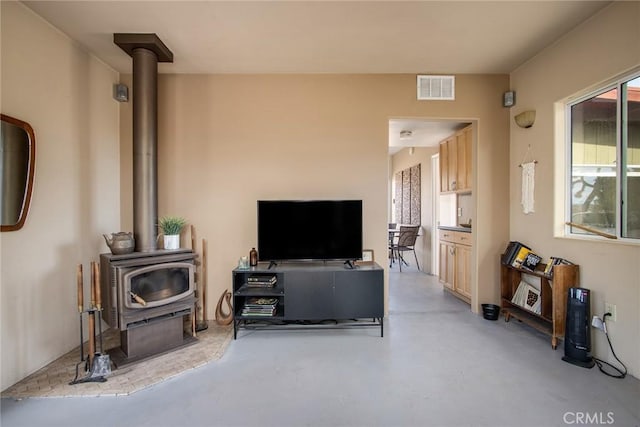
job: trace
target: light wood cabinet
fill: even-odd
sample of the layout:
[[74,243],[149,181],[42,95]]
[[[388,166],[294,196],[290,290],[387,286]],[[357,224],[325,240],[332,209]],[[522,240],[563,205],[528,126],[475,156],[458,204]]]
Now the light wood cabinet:
[[470,275],[471,269],[471,246],[469,246],[458,244],[455,248],[456,262],[455,260],[456,272],[455,291],[467,298],[471,299],[471,279]]
[[444,142],[440,143],[439,150],[439,155],[440,177],[440,192],[449,192],[449,147],[445,140]]
[[447,178],[449,191],[455,191],[458,185],[457,180],[457,174],[458,166],[457,162],[458,158],[457,151],[457,141],[454,135],[445,141],[448,148],[449,155],[448,156],[448,173]]
[[469,303],[471,298],[471,252],[472,248],[471,233],[446,230],[439,230],[440,260],[439,279],[445,289],[451,292],[456,296]]
[[455,134],[456,139],[457,167],[457,183],[456,190],[461,191],[471,191],[472,185],[472,164],[471,160],[472,140],[472,130],[470,125]]
[[454,290],[455,261],[454,257],[455,251],[455,246],[453,243],[440,240],[439,245],[440,250],[439,279],[444,287],[450,290]]
[[468,126],[440,143],[439,150],[440,160],[441,192],[470,192],[472,187],[472,127]]

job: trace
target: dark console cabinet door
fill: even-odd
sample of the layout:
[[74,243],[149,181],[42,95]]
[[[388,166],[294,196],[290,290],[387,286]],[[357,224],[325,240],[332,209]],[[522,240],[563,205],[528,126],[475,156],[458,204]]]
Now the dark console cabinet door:
[[314,320],[331,319],[335,318],[333,307],[333,272],[327,271],[286,271],[285,286],[286,304],[284,316],[286,320]]
[[340,319],[363,318],[382,318],[384,315],[384,280],[381,268],[379,271],[341,271],[335,272],[334,297],[334,302],[335,318]]

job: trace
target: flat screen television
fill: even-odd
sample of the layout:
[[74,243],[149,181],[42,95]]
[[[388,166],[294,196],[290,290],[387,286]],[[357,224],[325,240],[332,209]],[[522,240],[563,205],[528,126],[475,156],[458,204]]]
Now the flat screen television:
[[259,261],[274,261],[353,260],[360,259],[362,255],[362,200],[328,200],[306,201],[284,200],[258,200],[257,206],[258,255]]

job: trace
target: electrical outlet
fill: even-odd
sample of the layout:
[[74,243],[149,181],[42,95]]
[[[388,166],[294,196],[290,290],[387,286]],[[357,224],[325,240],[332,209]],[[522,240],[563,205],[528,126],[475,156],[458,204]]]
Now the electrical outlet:
[[616,320],[616,305],[614,304],[609,303],[605,302],[605,313],[609,313],[612,315],[608,317],[608,320],[615,322]]

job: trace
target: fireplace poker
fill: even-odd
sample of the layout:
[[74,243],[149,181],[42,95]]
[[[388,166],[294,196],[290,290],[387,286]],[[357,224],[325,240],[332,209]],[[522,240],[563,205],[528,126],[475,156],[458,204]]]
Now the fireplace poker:
[[202,250],[201,273],[198,281],[201,286],[201,295],[202,317],[201,321],[197,322],[195,330],[199,332],[208,328],[208,324],[206,318],[206,302],[207,268],[207,243],[206,239],[202,239]]
[[75,378],[69,383],[70,385],[75,384],[78,378],[79,366],[85,361],[83,347],[84,347],[83,336],[83,308],[84,304],[83,285],[83,268],[81,263],[77,267],[77,300],[79,316],[80,330],[80,354],[81,356],[80,361],[76,365],[75,373]]
[[95,272],[93,268],[93,263],[92,261],[91,266],[90,299],[90,308],[88,311],[88,331],[89,335],[88,346],[88,366],[91,367],[93,363],[94,356],[96,348],[95,345],[95,304],[96,298],[94,282],[95,284]]

